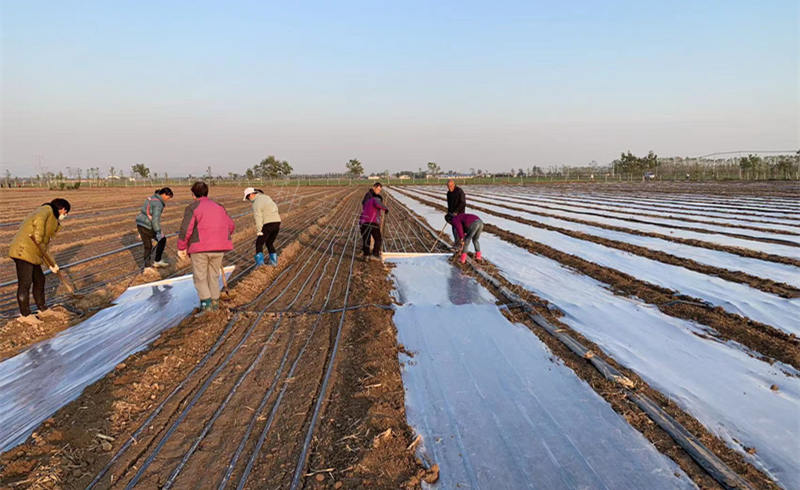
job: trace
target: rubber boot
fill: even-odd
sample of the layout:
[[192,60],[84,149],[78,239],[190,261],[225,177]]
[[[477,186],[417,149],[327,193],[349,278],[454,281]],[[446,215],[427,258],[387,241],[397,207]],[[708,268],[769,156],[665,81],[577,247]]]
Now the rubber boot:
[[481,251],[477,251],[475,255],[475,257],[477,261],[481,261],[482,259],[482,255]]
[[270,265],[275,266],[277,266],[278,262],[278,258],[277,253],[270,253],[269,256],[269,261]]
[[201,316],[205,313],[211,309],[212,300],[209,298],[210,299],[200,300],[200,310],[199,312],[194,315],[196,316]]
[[211,302],[210,306],[210,310],[215,311],[219,310],[219,299],[212,299]]
[[263,253],[261,252],[260,252],[255,255],[255,263],[256,267],[265,265],[265,258]]
[[467,258],[467,253],[462,253],[460,257],[460,261],[463,265],[466,262]]

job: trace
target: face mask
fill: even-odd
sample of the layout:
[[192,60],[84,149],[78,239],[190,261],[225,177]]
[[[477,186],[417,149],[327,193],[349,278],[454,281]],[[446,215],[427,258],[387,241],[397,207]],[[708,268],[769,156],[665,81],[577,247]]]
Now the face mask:
[[58,218],[59,221],[62,221],[68,216],[64,214],[60,214]]

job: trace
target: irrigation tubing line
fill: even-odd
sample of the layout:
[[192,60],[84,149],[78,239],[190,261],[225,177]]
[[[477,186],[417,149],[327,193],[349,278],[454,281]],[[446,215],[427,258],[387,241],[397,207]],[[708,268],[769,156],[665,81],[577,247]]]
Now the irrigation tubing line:
[[87,490],[93,488],[103,477],[111,467],[131,445],[136,439],[149,425],[171,399],[174,395],[178,393],[208,361],[217,350],[226,338],[239,316],[238,313],[234,315],[209,351],[201,360],[190,372],[155,409],[151,414],[130,437],[88,485]]
[[[280,392],[273,406],[269,417],[251,454],[247,464],[241,476],[237,486],[237,490],[241,490],[244,486],[254,465],[258,455],[275,418],[289,384],[285,383]],[[321,322],[322,317],[318,315],[317,319],[302,348],[295,359],[286,378],[291,378],[300,361]],[[334,286],[341,266],[342,260],[346,254],[343,249],[337,267],[323,307],[327,307]],[[352,264],[355,252],[351,259],[351,267],[348,279],[348,292],[351,276],[352,278]],[[355,232],[355,225],[352,230],[348,235],[347,241],[349,241]],[[220,488],[223,488],[222,483]]]
[[[271,397],[277,385],[273,384],[263,396],[258,408],[251,417],[248,427],[238,446],[236,451],[229,462],[224,475],[217,488],[224,488],[228,483],[255,426],[268,401]],[[240,486],[246,480],[255,458],[258,454],[276,414],[288,385],[285,381],[278,397],[274,403],[269,417],[249,460],[245,471],[240,480]],[[306,339],[306,341],[293,362],[285,379],[291,378],[297,366],[312,338],[322,317],[318,317]],[[337,278],[344,253],[342,253],[338,262],[326,296],[323,308],[327,306]]]
[[[233,326],[240,317],[240,313],[234,313],[234,315],[225,328],[211,349],[191,371],[156,408],[115,454],[87,487],[87,490],[93,488],[108,471],[119,458],[125,453],[132,443],[136,442],[136,438],[144,431],[172,398],[176,394],[181,390],[208,361],[211,357],[216,352],[227,336]],[[295,264],[290,264],[277,275],[272,282],[261,294],[265,294],[278,284],[282,278],[286,275],[294,268]],[[299,235],[303,231],[298,231],[295,236]]]
[[[344,309],[341,314],[334,343],[332,349],[318,397],[317,398],[311,420],[309,426],[297,464],[291,486],[292,490],[296,489],[299,485],[302,472],[305,467],[311,440],[323,402],[327,396],[327,389],[333,369],[341,337],[347,309]],[[354,240],[347,283],[343,303],[343,309],[347,306],[353,274],[353,266],[356,253],[355,241]]]
[[[68,269],[88,262],[136,248],[141,246],[141,242],[137,240],[137,242],[115,249],[60,266],[61,271],[62,270]],[[238,219],[250,215],[252,211],[249,210],[232,216],[232,219]],[[16,280],[0,283],[0,288],[17,284],[18,280]],[[175,232],[163,236],[166,238],[176,237],[179,233]],[[48,270],[43,273],[48,276],[51,272]],[[287,201],[279,201],[279,204],[286,204]],[[302,199],[310,196],[301,196]],[[320,193],[315,193],[311,195],[316,195]]]
[[[245,379],[262,359],[275,333],[278,329],[283,318],[282,316],[278,318],[275,328],[263,345],[254,361],[248,367],[240,376],[232,387],[227,396],[215,411],[212,417],[206,424],[200,434],[189,449],[184,455],[178,465],[175,467],[162,487],[162,489],[167,489],[171,488],[175,480],[213,426],[217,419],[227,406],[239,387]],[[294,331],[290,329],[290,337],[280,367],[272,383],[275,384],[281,372],[292,343]]]
[[[209,376],[182,411],[178,417],[165,433],[126,486],[126,489],[130,489],[137,484],[139,480],[172,435],[210,385],[228,364],[232,358],[250,336],[263,316],[263,311],[257,317],[247,331],[245,335],[224,360]],[[321,257],[311,271],[307,279],[301,286],[296,296],[289,304],[288,309],[295,303],[313,275],[321,261]],[[305,268],[311,258],[310,255],[304,265],[295,275],[287,285],[291,284]],[[269,307],[278,300],[289,290],[287,286],[269,304]],[[266,343],[270,341],[281,323],[279,318]]]
[[[139,274],[138,270],[93,283],[78,289],[78,294],[87,294],[112,282],[117,282],[131,276],[135,276]],[[4,316],[15,310],[16,298],[16,293],[12,291],[5,294],[6,298],[0,302],[0,316]],[[251,265],[239,267],[239,271],[229,281],[233,283],[255,267],[250,262],[249,255],[245,254],[241,256],[242,261]],[[302,224],[298,224],[298,231],[293,232],[290,239],[280,236],[284,245],[298,236],[310,223],[319,218],[312,214],[310,219],[304,220]],[[118,250],[108,252],[80,261],[82,263],[118,252],[135,248],[141,244],[137,243]],[[237,248],[228,254],[235,255],[240,254],[240,249],[250,246],[248,240],[243,240],[237,244]],[[48,303],[51,305],[66,301],[69,297],[63,296],[51,297]],[[97,274],[97,272],[91,272],[74,280],[83,281]],[[173,277],[188,269],[188,267],[178,269],[167,277]],[[0,284],[0,287],[14,285],[17,280]],[[317,211],[325,206],[321,203],[311,211]],[[49,287],[50,292],[58,289],[58,284]],[[109,267],[111,268],[126,267],[126,264],[118,263],[119,265]],[[79,265],[74,262],[71,266]],[[300,196],[304,198],[308,196]]]
[[[291,330],[292,335],[288,344],[277,373],[270,386],[263,396],[258,406],[250,420],[246,430],[237,448],[228,465],[224,476],[219,485],[222,487],[226,486],[241,455],[260,415],[277,386],[279,380],[285,366],[291,346],[294,340],[294,330]],[[324,269],[318,280],[311,300],[308,304],[312,303],[328,265],[333,255],[327,261]],[[335,281],[335,276],[331,283],[331,289]],[[331,241],[331,249],[335,239]],[[291,373],[287,376],[291,377]]]

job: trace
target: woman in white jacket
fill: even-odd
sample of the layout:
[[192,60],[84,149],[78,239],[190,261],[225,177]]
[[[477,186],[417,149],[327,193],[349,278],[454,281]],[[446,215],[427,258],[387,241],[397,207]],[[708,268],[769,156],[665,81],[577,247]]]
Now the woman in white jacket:
[[281,220],[276,203],[260,189],[249,187],[244,190],[244,200],[251,202],[257,231],[255,262],[257,267],[265,264],[265,258],[263,250],[265,244],[269,254],[269,265],[277,265],[277,254],[274,246],[274,242],[278,234]]

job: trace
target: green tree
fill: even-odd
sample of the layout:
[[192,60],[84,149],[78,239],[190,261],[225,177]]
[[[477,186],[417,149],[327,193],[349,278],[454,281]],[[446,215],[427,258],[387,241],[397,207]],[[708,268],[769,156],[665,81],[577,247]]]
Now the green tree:
[[272,179],[290,175],[292,173],[293,169],[287,161],[279,161],[274,156],[270,155],[253,168],[255,175],[261,178],[265,178]]
[[253,169],[252,168],[248,168],[247,170],[246,168],[245,175],[247,180],[253,180],[255,177],[255,173]]
[[150,170],[148,167],[141,163],[132,166],[132,172],[133,174],[137,174],[143,178],[148,178],[150,174]]
[[360,177],[364,171],[362,163],[357,159],[351,159],[346,163],[346,167],[350,175],[354,177]]
[[776,165],[776,169],[779,175],[788,180],[791,179],[791,175],[794,168],[794,163],[792,157],[780,157]]
[[647,171],[656,169],[659,164],[657,155],[652,151],[648,152],[647,156],[643,157],[638,157],[629,151],[626,153],[621,153],[620,158],[616,160],[612,163],[614,171],[617,174],[642,176]]
[[435,162],[429,162],[427,163],[428,173],[433,175],[437,175],[441,173],[441,167]]
[[657,155],[653,151],[649,151],[647,156],[640,159],[642,168],[645,170],[655,170],[659,164]]
[[740,168],[745,179],[755,177],[755,173],[761,165],[762,161],[761,157],[751,154],[746,157],[740,158],[739,163]]

